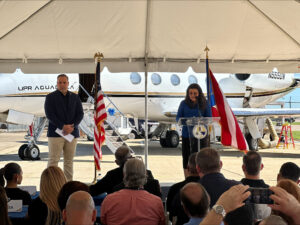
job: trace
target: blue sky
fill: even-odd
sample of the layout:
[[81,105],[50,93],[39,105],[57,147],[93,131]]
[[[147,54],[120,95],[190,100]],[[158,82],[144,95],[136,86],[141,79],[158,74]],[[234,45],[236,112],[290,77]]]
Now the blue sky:
[[[294,108],[300,108],[300,93],[300,88],[296,88],[294,91],[288,94],[282,98],[277,101],[281,101],[288,102],[291,100],[291,102],[299,102],[299,103],[291,103],[291,107]],[[290,108],[290,104],[289,103],[285,103],[285,106],[286,108]],[[300,73],[296,73],[298,74],[295,74],[295,77],[300,79]]]

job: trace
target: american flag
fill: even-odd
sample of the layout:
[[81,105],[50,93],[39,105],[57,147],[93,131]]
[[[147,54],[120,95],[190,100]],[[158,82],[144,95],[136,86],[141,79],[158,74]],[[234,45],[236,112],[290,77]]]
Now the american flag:
[[225,146],[231,146],[238,149],[246,152],[248,149],[248,145],[236,119],[229,105],[227,100],[219,86],[219,85],[214,76],[208,65],[208,59],[206,59],[207,79],[208,106],[211,108],[212,115],[220,117],[221,133],[221,143]]
[[107,117],[107,113],[106,113],[104,101],[103,97],[103,93],[101,89],[100,80],[100,62],[97,63],[96,73],[96,77],[95,75],[97,86],[97,93],[95,107],[94,122],[95,120],[94,135],[94,157],[95,165],[97,170],[100,170],[100,161],[102,158],[102,152],[101,147],[103,144],[105,140],[105,134],[104,121],[105,121]]

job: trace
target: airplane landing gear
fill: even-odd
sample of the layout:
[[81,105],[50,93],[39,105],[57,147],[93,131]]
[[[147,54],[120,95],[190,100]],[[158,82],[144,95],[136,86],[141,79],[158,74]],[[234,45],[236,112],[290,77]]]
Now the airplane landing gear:
[[30,135],[26,135],[24,139],[28,139],[28,144],[25,144],[21,145],[18,151],[18,156],[19,154],[20,159],[25,160],[39,160],[40,158],[40,151],[36,143],[41,135],[47,121],[46,117],[35,117],[35,123],[32,123],[29,127],[29,131]]
[[23,144],[19,149],[18,153],[19,157],[23,160],[29,159],[30,160],[39,160],[40,158],[40,151],[37,145],[33,144]]
[[246,140],[248,144],[249,148],[249,150],[254,151],[258,151],[258,143],[257,139],[253,138],[250,133],[247,133],[246,136]]
[[26,151],[26,150],[28,146],[28,144],[25,144],[21,145],[18,151],[18,156],[19,154],[20,159],[24,160],[25,159]]
[[173,130],[169,130],[165,132],[160,136],[160,141],[161,147],[163,147],[176,148],[179,144],[179,135],[177,131]]

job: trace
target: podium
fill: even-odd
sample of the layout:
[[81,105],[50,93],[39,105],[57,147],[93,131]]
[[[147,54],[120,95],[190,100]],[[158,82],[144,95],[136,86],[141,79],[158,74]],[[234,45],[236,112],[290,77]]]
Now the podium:
[[213,136],[213,140],[215,140],[215,134],[213,125],[219,123],[220,118],[218,117],[181,117],[178,122],[179,126],[183,127],[186,126],[188,130],[189,138],[196,138],[198,141],[198,149],[202,148],[201,147],[200,144],[200,140],[206,138],[209,134],[209,137]]

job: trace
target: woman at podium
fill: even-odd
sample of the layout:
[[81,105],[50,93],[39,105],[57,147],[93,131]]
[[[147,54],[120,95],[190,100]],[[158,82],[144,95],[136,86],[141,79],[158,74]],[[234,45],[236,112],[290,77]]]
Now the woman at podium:
[[[210,114],[209,109],[207,106],[207,102],[201,88],[198,84],[194,83],[189,85],[187,89],[185,99],[180,103],[176,118],[177,123],[180,118],[193,117],[211,117],[211,112]],[[187,167],[189,155],[194,152],[198,152],[198,140],[193,136],[192,132],[189,132],[188,126],[182,126],[182,150],[183,164],[184,174],[186,178],[187,172]],[[201,148],[208,147],[209,145],[209,136],[207,135],[206,137],[200,140],[200,144]]]

